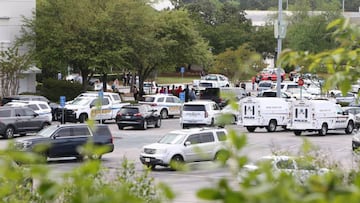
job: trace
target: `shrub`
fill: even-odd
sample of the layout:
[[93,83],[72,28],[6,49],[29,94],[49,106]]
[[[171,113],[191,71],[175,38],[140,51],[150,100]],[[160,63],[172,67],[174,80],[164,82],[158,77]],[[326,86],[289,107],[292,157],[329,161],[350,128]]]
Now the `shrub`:
[[46,79],[43,83],[43,88],[42,86],[41,94],[46,97],[50,100],[56,102],[60,101],[59,100],[60,96],[65,96],[67,100],[71,100],[81,93],[82,91],[82,85],[79,83],[72,83],[74,82],[64,80]]

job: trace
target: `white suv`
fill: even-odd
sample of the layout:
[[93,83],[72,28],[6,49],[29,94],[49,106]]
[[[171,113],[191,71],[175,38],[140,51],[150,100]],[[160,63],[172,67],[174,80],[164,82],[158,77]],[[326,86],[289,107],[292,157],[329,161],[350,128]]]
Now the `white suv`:
[[170,166],[172,162],[182,162],[187,163],[191,162],[206,161],[216,160],[220,152],[225,149],[226,145],[225,142],[227,139],[227,133],[226,129],[204,128],[195,128],[191,129],[171,131],[164,136],[156,143],[144,146],[140,155],[140,161],[145,165],[153,169],[156,165],[165,166]]
[[197,126],[201,125],[210,126],[214,126],[216,122],[221,115],[221,110],[217,103],[213,101],[201,100],[197,100],[199,101],[193,101],[185,103],[184,104],[182,108],[180,120],[180,124],[182,128],[186,128],[190,126]]
[[157,109],[158,113],[160,114],[162,119],[165,119],[169,117],[171,118],[175,116],[179,116],[182,105],[182,104],[181,100],[177,97],[171,94],[155,94],[153,95],[145,95],[144,97],[144,101],[140,101],[139,103],[146,104],[153,106],[153,108]]

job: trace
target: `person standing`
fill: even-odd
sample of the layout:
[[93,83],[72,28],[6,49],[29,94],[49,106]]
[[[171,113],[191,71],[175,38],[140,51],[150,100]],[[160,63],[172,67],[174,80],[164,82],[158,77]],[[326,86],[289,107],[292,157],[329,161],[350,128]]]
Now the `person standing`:
[[139,90],[138,89],[135,84],[133,87],[133,92],[134,100],[137,101],[138,99]]
[[193,87],[189,93],[189,97],[190,101],[192,101],[196,100],[196,95],[195,90]]

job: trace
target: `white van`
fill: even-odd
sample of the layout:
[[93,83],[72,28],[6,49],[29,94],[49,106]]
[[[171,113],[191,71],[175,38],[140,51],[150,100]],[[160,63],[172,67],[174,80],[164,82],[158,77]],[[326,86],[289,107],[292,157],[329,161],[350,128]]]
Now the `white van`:
[[285,129],[288,123],[289,119],[289,104],[286,100],[282,98],[264,97],[247,97],[241,100],[241,119],[239,122],[239,124],[247,128],[248,132],[253,132],[258,127],[262,128],[265,127],[268,132],[272,132],[276,131],[276,126],[281,126]]
[[355,123],[354,120],[354,115],[350,114],[346,112],[337,104],[331,101],[325,100],[297,100],[292,102],[291,106],[290,115],[290,121],[287,127],[290,130],[294,131],[294,134],[298,136],[304,131],[318,131],[318,134],[323,136],[326,135],[328,130],[344,129],[346,134],[351,134],[354,128]]

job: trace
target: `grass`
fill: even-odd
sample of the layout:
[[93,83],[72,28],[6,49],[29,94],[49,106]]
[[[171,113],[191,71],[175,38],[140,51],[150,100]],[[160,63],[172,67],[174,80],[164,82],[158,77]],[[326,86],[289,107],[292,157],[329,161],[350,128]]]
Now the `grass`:
[[180,84],[187,83],[192,83],[194,79],[195,80],[199,80],[200,78],[199,76],[189,77],[184,77],[182,78],[180,74],[179,77],[158,77],[156,78],[156,82],[159,84],[173,84],[182,83]]

